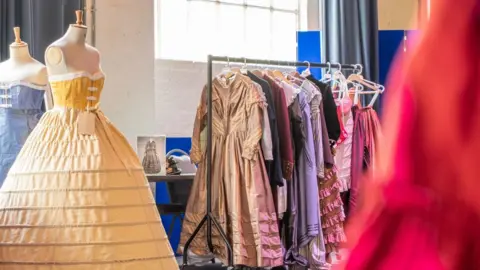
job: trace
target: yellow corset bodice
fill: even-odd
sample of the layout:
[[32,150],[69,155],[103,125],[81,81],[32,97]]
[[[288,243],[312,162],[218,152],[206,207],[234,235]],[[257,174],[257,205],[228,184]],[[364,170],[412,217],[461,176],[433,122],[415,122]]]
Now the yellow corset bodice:
[[94,75],[90,75],[86,73],[73,73],[64,75],[53,76],[49,79],[55,106],[71,108],[81,110],[85,110],[88,108],[95,108],[100,101],[100,96],[104,85],[105,77],[101,72]]

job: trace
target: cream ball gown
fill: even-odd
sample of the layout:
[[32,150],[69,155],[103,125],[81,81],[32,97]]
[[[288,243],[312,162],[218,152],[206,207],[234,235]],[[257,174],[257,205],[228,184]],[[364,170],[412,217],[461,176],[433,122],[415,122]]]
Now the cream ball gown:
[[[83,270],[87,269],[104,270],[142,270],[146,269],[165,270],[179,269],[167,237],[141,164],[135,152],[124,137],[108,120],[98,108],[99,100],[105,79],[103,74],[72,73],[49,78],[56,107],[44,115],[25,143],[10,171],[0,191],[0,270]],[[96,130],[93,135],[82,135],[77,128],[78,116],[88,108],[92,109]]]

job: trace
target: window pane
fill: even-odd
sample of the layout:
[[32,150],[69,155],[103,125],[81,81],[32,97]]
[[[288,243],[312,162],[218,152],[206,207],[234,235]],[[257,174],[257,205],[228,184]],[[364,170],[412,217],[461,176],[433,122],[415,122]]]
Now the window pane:
[[278,9],[282,9],[295,11],[298,10],[298,0],[272,0],[273,7]]
[[215,3],[203,2],[190,2],[188,9],[188,43],[189,49],[182,52],[187,59],[198,61],[204,61],[209,53],[215,52],[216,46],[215,40],[217,29],[217,8]]
[[[270,7],[271,3],[271,0],[246,0],[247,5],[259,6],[266,7]],[[285,1],[290,1],[288,0],[287,0]]]
[[[229,5],[216,2],[209,2],[182,0],[159,0],[160,6],[156,11],[156,54],[159,58],[193,61],[205,61],[208,54],[246,57],[263,59],[296,60],[296,32],[298,28],[298,15],[292,12],[273,11],[269,9]],[[250,4],[268,6],[272,0],[246,0]],[[290,4],[284,4],[292,1],[275,0],[284,3],[283,9]]]
[[271,49],[273,53],[272,57],[276,59],[289,60],[296,60],[296,41],[297,21],[297,17],[294,13],[274,11],[272,19],[272,33],[273,45]]
[[245,56],[252,58],[259,58],[261,59],[270,58],[271,39],[271,12],[272,11],[258,8],[248,8],[246,12],[246,52]]
[[244,24],[245,8],[242,6],[220,5],[219,8],[219,12],[218,31],[215,35],[216,43],[215,54],[241,57],[245,54],[244,47],[245,49],[244,43],[245,39],[244,37],[245,29]]
[[[160,57],[165,58],[178,58],[180,54],[184,52],[187,44],[186,40],[187,34],[187,4],[186,0],[161,0],[157,12],[159,18],[157,26],[159,31],[157,41],[161,45],[159,50]],[[177,12],[170,12],[174,10]]]

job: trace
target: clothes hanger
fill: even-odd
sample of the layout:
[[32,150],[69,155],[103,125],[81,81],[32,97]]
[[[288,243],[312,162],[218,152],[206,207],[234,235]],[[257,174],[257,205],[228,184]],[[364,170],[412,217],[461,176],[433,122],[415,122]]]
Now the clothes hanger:
[[248,59],[244,58],[244,64],[243,66],[239,71],[241,74],[246,75],[248,71],[247,66],[247,60]]
[[295,82],[304,82],[300,79],[301,77],[301,73],[300,75],[296,69],[296,65],[293,63],[287,62],[288,67],[290,67],[294,70],[289,73],[286,73],[286,78],[290,81],[294,83]]
[[229,57],[227,57],[227,63],[224,67],[221,72],[217,77],[220,77],[225,79],[229,79],[235,74],[232,70],[230,66]]
[[[342,98],[345,91],[344,86],[345,88],[345,82],[344,84],[345,77],[342,72],[341,64],[337,62],[338,68],[339,69],[335,71],[332,76],[331,72],[330,74],[331,78],[325,82],[323,83],[329,83],[333,82],[333,87],[338,86],[339,88],[339,90],[332,90],[333,93],[339,93],[339,94],[337,98],[338,100]],[[348,88],[347,86],[347,90],[348,92]]]
[[320,81],[324,83],[326,83],[330,81],[331,81],[332,77],[331,72],[331,66],[330,62],[327,62],[327,70],[323,77]]
[[245,75],[247,73],[247,69],[246,69],[247,67],[246,58],[244,58],[244,65],[240,67],[233,67],[232,66],[231,71],[235,73],[240,73]]
[[367,80],[361,75],[363,67],[359,64],[354,66],[358,67],[357,66],[359,67],[359,71],[357,73],[353,73],[349,76],[347,80],[351,82],[356,82],[361,84],[371,89],[378,90],[382,85],[376,83],[371,81]]
[[[347,80],[354,83],[358,83],[369,88],[373,90],[374,91],[362,91],[361,93],[357,93],[357,95],[360,94],[369,94],[374,93],[374,95],[368,105],[369,107],[373,106],[373,105],[380,94],[384,92],[385,88],[383,85],[370,81],[365,79],[361,74],[363,68],[362,65],[359,64],[354,66],[359,68],[358,72],[356,74],[355,72],[349,76]],[[358,97],[354,99],[356,99],[356,101],[358,101]]]
[[372,98],[369,104],[368,103],[368,107],[372,107],[376,101],[376,100],[380,94],[384,92],[385,89],[383,85],[380,85],[378,90]]
[[341,101],[347,97],[349,98],[348,93],[349,90],[347,81],[343,73],[342,72],[341,64],[339,62],[338,65],[338,69],[334,74],[334,82],[335,80],[338,84],[340,89],[339,92],[339,94],[337,98],[337,101]]
[[263,72],[261,70],[262,67],[261,66],[258,61],[257,64],[257,68],[251,71],[254,75],[260,78],[264,77],[263,76]]
[[297,79],[298,79],[299,76],[300,78],[300,73],[298,73],[298,71],[296,69],[297,65],[296,67],[295,63],[292,62],[291,65],[291,67],[295,70],[291,72],[290,73],[289,75],[294,78]]
[[[290,84],[291,84],[286,78],[283,73],[279,70],[274,70],[273,73],[274,77],[282,81],[284,81]],[[278,61],[277,66],[280,66],[280,61]]]
[[272,65],[271,61],[269,61],[269,65],[265,65],[264,74],[265,74],[273,78],[275,78],[275,77],[272,70],[270,68],[271,64]]
[[311,75],[310,68],[310,62],[306,61],[304,61],[305,64],[306,62],[308,66],[307,67],[303,72],[302,70],[301,77],[303,77],[304,78],[310,75]]

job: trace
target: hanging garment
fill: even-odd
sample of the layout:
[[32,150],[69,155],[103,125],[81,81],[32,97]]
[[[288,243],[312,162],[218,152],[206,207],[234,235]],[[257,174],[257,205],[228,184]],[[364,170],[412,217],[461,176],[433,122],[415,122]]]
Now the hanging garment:
[[161,165],[159,157],[156,150],[156,145],[155,141],[148,141],[145,147],[145,156],[144,156],[142,164],[146,174],[157,174],[161,172]]
[[319,89],[314,84],[307,80],[305,80],[301,85],[302,89],[304,89],[304,92],[308,98],[306,99],[309,103],[311,111],[311,116],[312,130],[314,141],[315,156],[315,160],[317,172],[317,176],[320,178],[324,178],[324,172],[325,164],[323,144],[322,133],[322,126],[320,118],[320,106],[323,100],[322,95]]
[[[93,75],[86,73],[71,73],[49,77],[56,108],[46,112],[25,143],[0,190],[0,243],[0,262],[2,269],[40,270],[45,269],[87,269],[91,270],[120,269],[179,269],[165,232],[141,164],[135,152],[124,137],[106,118],[98,108],[98,101],[104,82],[104,76],[100,73]],[[94,135],[82,135],[77,127],[77,121],[86,114],[86,107],[92,108],[91,115],[94,122]]]
[[308,101],[303,92],[298,93],[298,101],[300,106],[302,121],[302,126],[301,124],[303,138],[299,156],[298,156],[296,169],[299,177],[297,188],[298,188],[298,219],[298,245],[300,248],[305,246],[314,238],[318,235],[320,230],[319,217],[319,207],[317,173],[315,159],[315,151],[313,137],[311,118],[311,110]]
[[337,178],[336,172],[334,169],[334,160],[328,139],[326,123],[324,116],[323,103],[320,106],[320,118],[322,126],[323,138],[323,144],[325,163],[325,177],[319,181],[319,192],[321,215],[321,222],[323,230],[323,235],[327,253],[338,251],[339,246],[346,241],[343,225],[345,218],[343,203],[340,196],[340,183]]
[[336,142],[339,138],[341,133],[340,124],[337,116],[336,105],[331,88],[329,85],[321,82],[316,79],[311,75],[310,75],[305,78],[307,79],[315,84],[320,90],[323,98],[322,98],[324,110],[324,115],[326,123],[326,126],[328,130],[328,136],[332,143]]
[[[296,214],[294,223],[296,235],[291,236],[295,238],[287,253],[287,260],[290,264],[297,263],[295,264],[307,265],[305,257],[300,258],[299,248],[305,247],[318,235],[321,228],[319,221],[318,186],[315,164],[315,153],[311,123],[310,109],[307,98],[303,92],[299,92],[294,102],[290,107],[292,128],[294,141],[294,147],[296,155],[294,177],[295,185],[295,189],[289,191],[296,193]],[[290,87],[285,84],[284,87]]]
[[292,176],[292,178],[287,187],[288,205],[287,213],[288,217],[285,221],[288,229],[286,235],[286,244],[285,263],[289,265],[294,265],[307,266],[308,262],[307,259],[299,254],[299,238],[300,230],[299,226],[300,204],[299,206],[300,200],[304,200],[306,198],[299,198],[300,195],[299,190],[299,174],[297,168],[299,159],[302,153],[302,148],[304,147],[305,137],[302,122],[303,121],[302,112],[298,98],[293,90],[288,88],[289,84],[285,83],[281,86],[285,87],[287,99],[286,100],[292,102],[288,104],[290,123],[289,123],[292,141],[291,140],[292,149],[295,154],[294,170]]
[[294,155],[291,144],[292,139],[291,136],[289,124],[289,119],[287,103],[285,94],[281,86],[272,78],[266,75],[265,74],[264,78],[269,84],[271,88],[275,106],[275,111],[276,115],[279,140],[280,153],[282,161],[282,172],[283,178],[287,180],[287,181],[291,179],[293,172],[294,159]]
[[358,199],[358,195],[364,173],[369,169],[374,169],[376,163],[375,158],[377,151],[378,138],[381,134],[379,119],[374,109],[371,107],[359,108],[356,104],[353,108],[354,116],[355,114],[353,133],[351,168],[351,188],[349,200],[349,214],[354,213],[357,206],[359,204]]
[[280,152],[278,129],[276,116],[275,105],[271,88],[268,82],[256,76],[252,73],[248,71],[247,75],[251,80],[257,83],[261,86],[266,98],[268,116],[271,134],[272,148],[273,161],[266,161],[266,165],[267,171],[270,181],[271,185],[284,186],[284,181],[282,173],[282,164]]
[[268,105],[266,102],[266,98],[264,93],[260,85],[259,84],[252,81],[252,83],[260,96],[261,96],[262,100],[265,100],[264,104],[264,108],[262,111],[263,115],[262,116],[262,135],[261,142],[262,154],[264,158],[265,161],[269,161],[272,162],[273,160],[273,148],[271,132],[270,124],[268,114]]
[[36,125],[43,114],[42,105],[45,91],[48,91],[47,87],[38,86],[30,83],[0,83],[0,188],[10,168],[14,162],[24,143],[33,129]]
[[345,192],[349,190],[351,185],[351,174],[352,152],[353,130],[354,123],[353,118],[353,114],[350,107],[347,111],[339,107],[338,109],[339,113],[340,120],[343,124],[344,122],[345,132],[346,135],[344,140],[336,146],[335,153],[335,163],[337,170],[337,175],[340,182],[341,183],[340,192]]
[[[233,248],[234,264],[252,267],[269,267],[283,265],[282,248],[280,241],[277,217],[264,161],[260,151],[260,141],[262,134],[261,124],[265,102],[260,96],[249,78],[237,73],[234,78],[227,81],[222,78],[215,78],[212,83],[213,106],[212,161],[212,190],[212,213],[226,234]],[[190,194],[185,214],[181,236],[179,251],[182,252],[183,247],[206,213],[206,170],[205,153],[200,144],[200,134],[206,127],[207,107],[206,88],[204,88],[194,124],[191,157],[192,161],[198,164],[198,170]],[[189,250],[198,255],[209,255],[210,251],[207,245],[205,226],[191,243]],[[225,263],[227,262],[227,249],[218,231],[212,229],[213,254]]]
[[[310,81],[306,80],[302,82],[302,88],[310,105],[312,131],[315,155],[315,162],[317,170],[317,178],[324,178],[324,157],[322,139],[322,130],[320,117],[320,105],[322,102],[322,97],[320,91]],[[305,246],[300,248],[300,255],[308,259],[308,265],[313,269],[323,269],[326,265],[326,251],[321,223],[320,202],[317,190],[318,190],[318,183],[315,191],[316,197],[315,201],[318,214],[319,231],[318,235]]]

